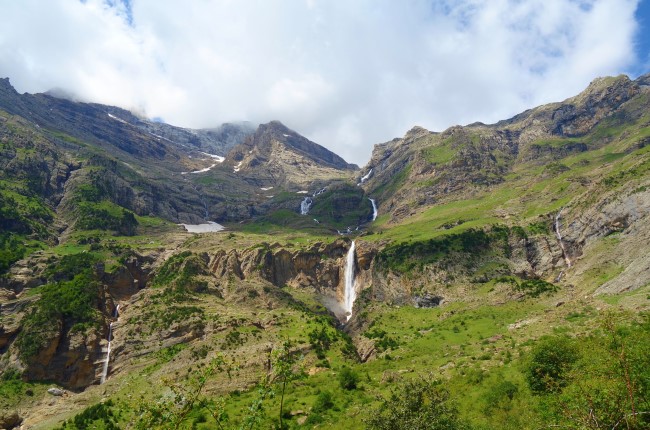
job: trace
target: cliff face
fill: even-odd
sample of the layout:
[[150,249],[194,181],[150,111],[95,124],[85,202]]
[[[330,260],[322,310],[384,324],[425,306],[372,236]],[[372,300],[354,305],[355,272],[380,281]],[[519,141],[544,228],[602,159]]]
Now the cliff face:
[[[491,125],[477,123],[466,126],[453,126],[441,133],[433,133],[416,126],[402,138],[375,146],[370,162],[361,170],[360,177],[369,176],[361,184],[368,194],[379,198],[381,212],[389,213],[392,222],[398,222],[414,212],[412,208],[432,205],[452,199],[457,200],[471,195],[479,189],[502,184],[508,174],[554,163],[561,164],[564,159],[575,155],[595,151],[614,142],[614,127],[643,127],[643,118],[648,108],[648,88],[644,76],[632,82],[627,76],[597,79],[580,95],[566,100],[532,109],[507,120]],[[647,144],[647,136],[643,135],[623,149],[629,152]],[[567,166],[556,165],[559,170]]]

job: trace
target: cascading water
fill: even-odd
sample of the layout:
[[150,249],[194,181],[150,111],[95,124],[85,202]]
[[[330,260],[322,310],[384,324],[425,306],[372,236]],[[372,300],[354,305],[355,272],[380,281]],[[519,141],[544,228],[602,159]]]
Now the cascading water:
[[373,211],[372,221],[375,221],[377,217],[378,213],[377,209],[376,202],[374,199],[370,198],[369,199],[372,205]]
[[572,265],[567,253],[560,230],[560,218],[562,210],[561,208],[555,217],[554,228],[555,232],[566,264],[569,269]]
[[313,201],[311,197],[306,197],[301,203],[300,207],[300,211],[301,215],[307,215],[309,211],[311,205]]
[[344,301],[343,306],[346,313],[346,323],[351,318],[354,301],[356,300],[355,279],[355,243],[353,240],[347,255],[345,273],[345,280]]
[[[109,331],[107,339],[108,341],[106,356],[103,366],[101,375],[100,384],[103,384],[106,380],[108,374],[110,357],[111,349],[112,336],[112,332],[113,322],[109,323]],[[116,320],[119,315],[119,305],[117,305],[115,309],[114,316]]]

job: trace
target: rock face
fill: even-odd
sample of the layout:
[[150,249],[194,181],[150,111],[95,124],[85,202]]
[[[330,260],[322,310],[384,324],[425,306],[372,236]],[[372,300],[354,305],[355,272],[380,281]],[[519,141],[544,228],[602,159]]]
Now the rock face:
[[305,138],[277,121],[260,125],[254,134],[250,136],[241,144],[233,148],[226,157],[227,163],[235,173],[260,186],[268,186],[303,187],[315,182],[338,177],[344,177],[357,167],[346,162],[342,158],[323,147]]
[[29,380],[40,381],[44,380],[51,381],[72,390],[79,390],[98,382],[99,374],[105,355],[105,340],[108,335],[108,325],[115,313],[117,302],[127,301],[147,285],[151,271],[157,262],[157,255],[153,254],[146,256],[135,254],[125,259],[124,264],[109,273],[105,272],[101,263],[94,269],[102,287],[97,293],[97,311],[103,315],[100,326],[94,325],[80,329],[72,327],[64,318],[53,318],[45,327],[41,327],[38,338],[39,345],[35,353],[27,358],[22,357],[18,362],[19,353],[14,344],[22,328],[22,319],[40,298],[36,295],[16,298],[16,293],[44,284],[43,271],[45,267],[37,253],[16,266],[21,268],[22,277],[11,277],[12,281],[9,285],[13,290],[0,289],[10,300],[0,302],[0,313],[3,317],[0,326],[0,352],[11,358],[1,364],[0,371],[6,366],[23,368]]
[[[360,186],[380,202],[380,212],[391,214],[391,221],[396,222],[410,215],[415,207],[431,205],[454,196],[455,199],[472,193],[476,188],[502,183],[507,174],[523,164],[547,165],[573,155],[595,149],[607,143],[608,139],[593,135],[597,127],[629,124],[639,119],[648,108],[646,76],[633,81],[625,76],[595,79],[584,92],[563,102],[546,105],[527,111],[508,120],[489,125],[477,123],[462,127],[454,126],[441,133],[432,133],[420,127],[413,128],[402,138],[375,146],[370,162],[361,171],[359,178],[369,175]],[[556,174],[567,167],[556,162],[549,174]],[[635,147],[646,145],[641,139]]]
[[[260,278],[278,287],[289,286],[295,288],[306,288],[311,289],[321,296],[331,299],[325,302],[328,305],[342,302],[344,291],[344,277],[347,253],[350,246],[349,240],[339,239],[329,244],[317,243],[306,249],[291,251],[278,245],[261,244],[257,247],[243,251],[218,251],[211,255],[209,265],[212,272],[218,277],[236,276],[240,279]],[[372,260],[377,251],[376,245],[357,241],[356,253],[357,281],[360,290],[370,287]],[[336,313],[342,312],[337,306],[327,306]]]

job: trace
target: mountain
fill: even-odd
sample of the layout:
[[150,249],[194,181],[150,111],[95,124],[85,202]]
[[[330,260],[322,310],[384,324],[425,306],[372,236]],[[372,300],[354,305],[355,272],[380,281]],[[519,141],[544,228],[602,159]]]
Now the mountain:
[[[370,162],[360,169],[274,120],[253,129],[223,126],[222,132],[187,130],[143,120],[119,108],[63,100],[49,95],[19,95],[3,80],[0,101],[0,427],[51,428],[287,427],[371,429],[413,427],[425,416],[431,425],[445,419],[446,428],[590,428],[647,428],[650,368],[650,246],[650,74],[633,80],[623,76],[595,79],[583,93],[564,101],[537,107],[495,124],[476,123],[434,132],[415,126],[402,137],[375,146]],[[222,222],[226,231],[194,234],[174,223]]]
[[[33,160],[35,165],[19,167],[31,175],[60,176],[56,199],[49,203],[61,209],[62,224],[73,224],[75,210],[71,202],[78,184],[92,185],[100,195],[95,198],[126,209],[140,216],[154,215],[173,222],[196,223],[203,221],[240,221],[291,205],[299,213],[301,195],[285,196],[279,200],[271,200],[260,189],[271,183],[279,191],[295,192],[314,182],[320,187],[328,181],[345,177],[354,167],[324,148],[291,131],[291,140],[281,134],[290,131],[277,124],[272,127],[262,126],[256,131],[247,123],[225,124],[213,129],[195,130],[176,127],[167,124],[149,121],[117,107],[77,102],[44,94],[17,94],[6,78],[0,82],[0,109],[20,121],[20,136],[38,135],[57,159],[67,159],[73,166],[60,173],[61,167],[45,166],[42,160]],[[259,166],[254,170],[236,175],[232,168],[239,150],[228,156],[228,151],[244,142],[259,148],[260,159],[249,163]],[[281,150],[269,151],[272,136],[288,143],[286,153]],[[285,168],[278,157],[289,157],[294,161]],[[67,191],[68,197],[64,199],[65,183],[71,178]],[[270,129],[278,129],[271,135]],[[299,175],[299,183],[293,180]]]
[[267,124],[260,125],[256,131],[239,145],[233,148],[226,157],[235,170],[242,176],[254,173],[252,180],[275,186],[284,185],[304,186],[315,180],[327,180],[334,177],[344,178],[349,172],[359,168],[355,165],[350,164],[334,153],[291,130],[278,121],[273,121]]

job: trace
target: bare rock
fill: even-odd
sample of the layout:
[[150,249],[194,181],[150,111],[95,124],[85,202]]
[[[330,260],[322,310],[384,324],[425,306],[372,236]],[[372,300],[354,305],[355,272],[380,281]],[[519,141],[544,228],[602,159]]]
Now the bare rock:
[[23,420],[16,411],[12,412],[5,412],[0,414],[0,428],[9,430],[17,428],[21,424]]

